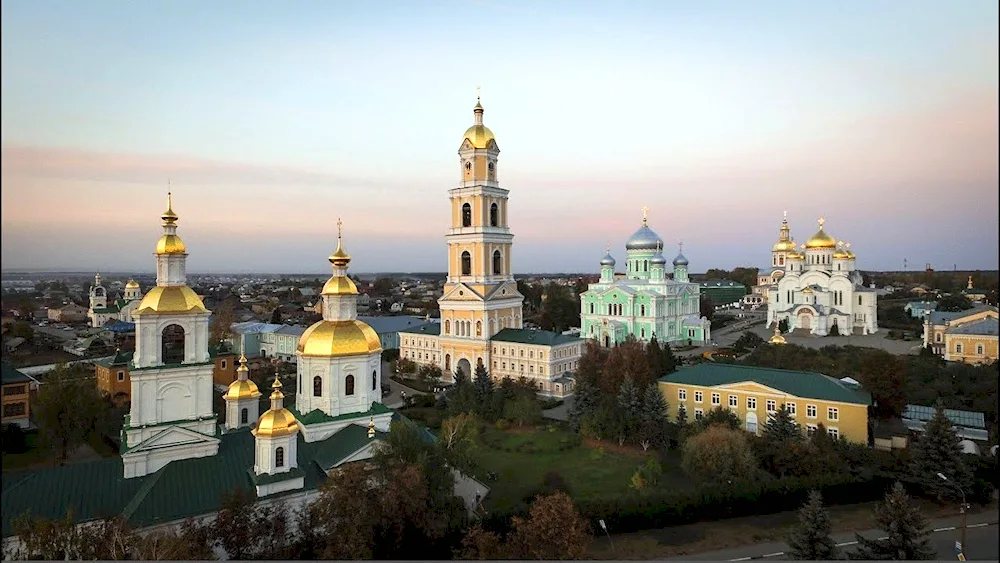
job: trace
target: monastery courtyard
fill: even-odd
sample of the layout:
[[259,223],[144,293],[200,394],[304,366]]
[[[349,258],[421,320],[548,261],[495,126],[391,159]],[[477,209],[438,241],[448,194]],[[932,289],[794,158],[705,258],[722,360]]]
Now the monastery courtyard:
[[[887,338],[890,329],[880,328],[875,334],[865,335],[839,336],[830,336],[820,337],[807,334],[803,335],[792,333],[783,335],[788,343],[810,348],[818,349],[827,346],[853,346],[877,348],[899,355],[918,354],[922,343],[919,339],[906,341]],[[719,346],[727,346],[733,344],[743,331],[736,331],[719,335],[714,339]],[[762,337],[766,341],[773,336],[773,329],[767,329],[763,323],[753,326],[750,330]]]

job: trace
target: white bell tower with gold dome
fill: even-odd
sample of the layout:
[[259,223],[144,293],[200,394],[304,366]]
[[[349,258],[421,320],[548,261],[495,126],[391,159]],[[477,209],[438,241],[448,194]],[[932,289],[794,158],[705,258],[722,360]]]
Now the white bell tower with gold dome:
[[228,430],[232,430],[255,425],[259,414],[259,399],[262,395],[257,386],[250,378],[245,356],[241,354],[237,370],[237,379],[230,384],[223,397],[226,403],[226,417],[225,426]]
[[156,244],[157,283],[144,297],[132,315],[136,325],[136,348],[130,368],[131,390],[131,410],[125,421],[122,459],[126,478],[143,476],[156,471],[171,461],[215,455],[218,451],[217,418],[213,410],[213,364],[208,351],[210,313],[196,293],[186,285],[186,247],[176,233],[178,217],[173,211],[171,197],[168,193],[168,207],[162,216],[164,233]]
[[[381,341],[375,330],[357,318],[358,291],[355,284],[346,274],[351,258],[343,248],[342,223],[338,219],[338,246],[329,259],[332,266],[332,276],[322,288],[323,319],[315,323],[301,335],[297,348],[297,388],[295,409],[302,417],[318,410],[319,423],[302,425],[304,436],[308,442],[324,439],[348,424],[359,423],[350,416],[356,414],[367,422],[376,405],[381,406]],[[374,416],[380,430],[387,431],[391,416],[391,412]]]
[[297,465],[299,424],[294,416],[283,404],[282,385],[276,373],[272,388],[270,409],[262,415],[251,432],[255,438],[254,479],[258,498],[281,492],[304,488],[304,473]]

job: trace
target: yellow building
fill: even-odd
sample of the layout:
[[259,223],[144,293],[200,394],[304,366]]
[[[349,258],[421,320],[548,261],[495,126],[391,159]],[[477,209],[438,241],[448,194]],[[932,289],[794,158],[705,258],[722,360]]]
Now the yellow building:
[[690,420],[698,419],[715,408],[728,408],[737,415],[746,431],[759,435],[769,416],[784,404],[792,418],[810,435],[822,423],[831,436],[866,445],[869,441],[868,422],[868,408],[872,401],[870,394],[856,386],[819,373],[706,362],[678,370],[659,379],[659,384],[668,405],[668,418],[676,420],[679,408],[683,406]]
[[26,429],[30,424],[30,403],[32,379],[5,362],[2,365],[2,424],[16,424]]
[[959,312],[933,311],[926,317],[924,327],[924,344],[949,361],[959,361],[974,364],[987,364],[998,361],[998,308],[986,305]]
[[439,305],[442,321],[400,331],[400,355],[417,363],[437,365],[449,380],[457,370],[471,377],[477,365],[483,365],[495,379],[506,377],[526,377],[536,382],[544,395],[565,396],[572,393],[573,383],[570,373],[576,369],[583,345],[578,336],[523,329],[522,296],[519,292],[511,269],[513,238],[508,222],[508,191],[498,185],[498,146],[492,131],[483,124],[483,108],[478,101],[474,109],[474,124],[466,131],[459,149],[460,163],[460,184],[449,192],[451,225],[446,238],[448,257],[448,277]]

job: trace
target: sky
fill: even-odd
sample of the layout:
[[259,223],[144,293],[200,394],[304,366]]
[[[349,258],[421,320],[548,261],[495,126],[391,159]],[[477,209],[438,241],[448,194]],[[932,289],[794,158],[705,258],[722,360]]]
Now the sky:
[[509,223],[515,238],[513,264],[515,272],[597,271],[607,243],[619,260],[647,205],[650,225],[666,241],[668,258],[680,240],[693,271],[766,263],[785,211],[797,242],[810,238],[822,216],[829,234],[851,243],[862,269],[938,268],[994,269],[998,268],[998,4],[991,0],[854,0],[814,2],[774,0],[632,1],[396,0],[381,2],[314,0],[176,0],[165,2],[6,0],[2,4],[2,207],[2,268],[42,268],[150,272],[169,183],[191,272],[326,272],[341,217],[353,272],[445,271],[450,189],[459,185],[459,148],[480,86],[486,119],[499,144],[498,181],[510,192]]

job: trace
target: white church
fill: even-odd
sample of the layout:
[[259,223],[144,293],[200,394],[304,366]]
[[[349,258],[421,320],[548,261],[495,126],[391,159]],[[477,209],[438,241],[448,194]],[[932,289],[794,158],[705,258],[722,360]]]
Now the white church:
[[134,279],[129,279],[124,288],[124,292],[119,298],[109,301],[108,291],[103,284],[101,274],[96,273],[94,282],[89,291],[89,301],[88,316],[92,327],[103,327],[108,320],[117,320],[129,323],[134,322],[133,313],[139,305],[143,297],[140,285]]
[[[225,422],[220,426],[213,408],[213,361],[209,347],[209,311],[186,282],[186,247],[177,234],[177,217],[168,198],[168,209],[162,216],[164,231],[156,250],[157,283],[143,298],[133,314],[136,325],[136,349],[130,366],[132,403],[123,425],[121,456],[33,472],[16,486],[5,487],[3,509],[3,535],[9,539],[12,519],[30,510],[36,516],[59,519],[70,509],[78,523],[118,514],[138,528],[179,522],[188,517],[211,517],[220,509],[223,494],[240,487],[262,502],[277,498],[300,507],[318,494],[317,487],[341,465],[372,458],[374,445],[386,436],[391,422],[403,418],[381,402],[381,344],[376,331],[357,319],[358,290],[346,274],[351,257],[344,251],[340,235],[336,251],[329,257],[334,273],[322,290],[323,317],[303,334],[298,345],[294,406],[286,405],[282,382],[275,375],[267,410],[260,414],[262,393],[250,378],[245,358],[241,358],[236,379],[224,393]],[[488,492],[488,487],[456,472],[456,492],[471,510]]]
[[772,248],[772,274],[759,276],[762,281],[771,281],[767,288],[767,327],[777,327],[783,320],[788,322],[788,330],[817,336],[859,334],[871,334],[878,331],[876,295],[875,290],[864,286],[862,274],[856,267],[856,256],[849,243],[839,242],[824,230],[825,219],[818,219],[818,230],[803,244],[797,247],[791,235],[786,215],[780,228],[779,239]]

